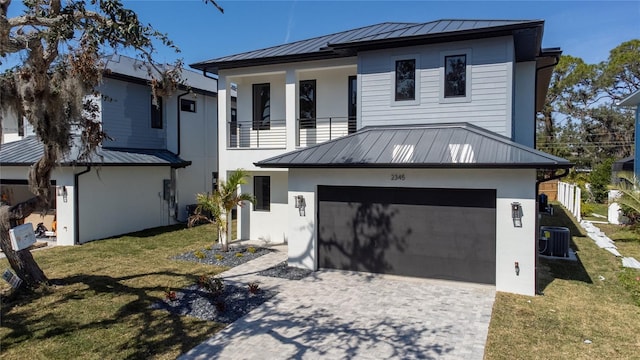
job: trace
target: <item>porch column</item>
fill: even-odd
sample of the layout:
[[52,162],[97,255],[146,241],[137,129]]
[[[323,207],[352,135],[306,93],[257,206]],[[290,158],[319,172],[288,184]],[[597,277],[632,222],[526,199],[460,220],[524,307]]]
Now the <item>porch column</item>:
[[288,152],[296,149],[297,130],[296,127],[296,89],[297,75],[294,69],[289,69],[286,71],[285,88],[285,105],[286,127],[286,148]]
[[227,115],[229,111],[228,106],[230,103],[230,93],[227,89],[227,80],[226,76],[219,75],[218,82],[218,150],[218,180],[226,180],[227,176],[228,164],[227,154],[226,150],[228,146],[228,124],[229,120]]

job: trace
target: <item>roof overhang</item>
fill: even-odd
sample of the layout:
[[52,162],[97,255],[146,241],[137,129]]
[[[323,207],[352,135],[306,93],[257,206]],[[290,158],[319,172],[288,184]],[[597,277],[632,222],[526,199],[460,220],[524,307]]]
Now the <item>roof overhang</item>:
[[509,139],[474,125],[465,123],[368,127],[354,134],[313,146],[277,156],[255,163],[257,167],[268,168],[407,168],[443,169],[570,169],[574,164],[566,160],[514,142]]
[[638,90],[619,102],[619,103],[616,104],[619,106],[626,107],[630,107],[640,105],[640,90]]
[[[183,168],[191,165],[192,162],[183,159],[168,150],[160,149],[108,148],[110,147],[104,147],[99,149],[87,160],[74,160],[74,155],[69,155],[66,159],[62,159],[59,164],[61,166],[90,166],[94,165],[107,167],[120,166],[118,167],[139,166],[147,167],[156,166],[168,166],[172,168]],[[44,152],[42,143],[34,136],[30,136],[26,138],[18,141],[3,144],[0,150],[0,166],[31,166],[41,158]],[[73,147],[71,153],[77,153],[77,148]]]
[[553,72],[554,68],[558,63],[563,51],[559,48],[550,48],[548,49],[542,49],[539,56],[536,59],[536,87],[535,110],[538,112],[542,110],[546,102],[546,97]]

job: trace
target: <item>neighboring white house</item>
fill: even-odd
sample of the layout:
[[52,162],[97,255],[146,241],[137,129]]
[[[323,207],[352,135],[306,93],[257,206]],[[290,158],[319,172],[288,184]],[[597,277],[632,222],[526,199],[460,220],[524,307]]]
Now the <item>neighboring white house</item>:
[[[537,230],[536,184],[538,170],[566,169],[572,166],[568,161],[535,150],[535,114],[543,105],[552,70],[562,52],[558,49],[541,49],[544,21],[474,20],[442,20],[424,23],[384,23],[192,64],[193,68],[218,75],[219,165],[221,180],[238,167],[250,171],[251,181],[240,190],[257,196],[256,204],[242,207],[238,212],[239,238],[288,243],[290,265],[313,269],[330,268],[494,284],[497,290],[532,295],[536,292]],[[237,88],[237,98],[230,93]]]
[[[99,89],[103,97],[99,101],[103,130],[113,139],[104,142],[91,162],[79,162],[71,155],[53,172],[52,187],[55,198],[55,212],[48,216],[57,220],[57,244],[72,245],[138,230],[177,223],[187,219],[187,205],[196,203],[195,193],[211,191],[217,176],[217,80],[186,70],[183,75],[191,90],[181,89],[175,94],[161,99],[159,108],[151,105],[151,94],[146,71],[137,60],[114,54],[106,63],[107,72]],[[0,150],[1,182],[2,199],[15,204],[32,196],[27,189],[27,169],[43,154],[42,146],[30,129],[25,129],[9,123],[4,129],[16,129],[3,134],[3,140],[14,140],[3,144]],[[30,219],[35,225],[42,219],[34,214]],[[51,226],[51,219],[44,225]]]

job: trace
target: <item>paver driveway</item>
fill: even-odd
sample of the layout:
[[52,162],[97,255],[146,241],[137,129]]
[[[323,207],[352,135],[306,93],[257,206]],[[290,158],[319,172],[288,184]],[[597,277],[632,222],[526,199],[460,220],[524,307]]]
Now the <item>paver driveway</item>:
[[223,274],[228,280],[251,281],[258,280],[263,288],[274,288],[278,293],[275,297],[184,355],[180,359],[341,359],[354,358],[369,359],[412,358],[435,359],[482,359],[495,293],[494,287],[337,271],[319,271],[302,280],[296,281],[258,276],[254,273],[286,259],[286,251],[269,254]]

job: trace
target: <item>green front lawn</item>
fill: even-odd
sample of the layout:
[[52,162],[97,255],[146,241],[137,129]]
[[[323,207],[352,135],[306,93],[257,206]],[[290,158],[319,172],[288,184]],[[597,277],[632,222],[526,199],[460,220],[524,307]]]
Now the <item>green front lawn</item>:
[[[497,293],[485,353],[485,359],[631,359],[640,357],[640,307],[639,298],[634,289],[640,290],[639,270],[622,268],[620,259],[595,245],[569,217],[559,205],[554,205],[556,211],[554,217],[542,216],[541,225],[564,226],[571,228],[573,239],[572,248],[578,252],[578,263],[561,260],[541,260],[539,264],[539,283],[543,296],[529,297],[503,293]],[[636,239],[617,243],[621,252],[627,257],[640,250],[640,244]],[[629,237],[629,233],[621,233],[623,237]],[[600,228],[607,232],[611,229]]]
[[[168,257],[192,250],[201,249],[214,243],[214,229],[212,224],[188,229],[179,226],[149,230],[107,240],[97,241],[74,247],[58,247],[33,253],[36,260],[55,285],[35,295],[11,301],[3,298],[0,333],[0,350],[3,359],[115,359],[134,358],[173,359],[200,343],[220,329],[222,325],[193,318],[173,315],[165,311],[149,309],[152,303],[164,298],[164,291],[168,288],[176,290],[195,283],[199,275],[212,276],[224,270],[215,266],[172,260]],[[5,258],[0,262],[1,270],[9,266]],[[3,291],[8,286],[4,282]]]

